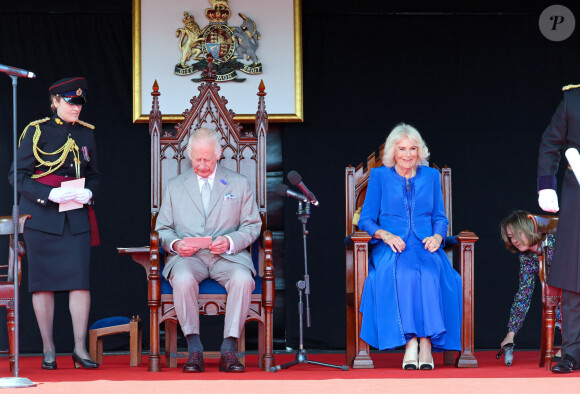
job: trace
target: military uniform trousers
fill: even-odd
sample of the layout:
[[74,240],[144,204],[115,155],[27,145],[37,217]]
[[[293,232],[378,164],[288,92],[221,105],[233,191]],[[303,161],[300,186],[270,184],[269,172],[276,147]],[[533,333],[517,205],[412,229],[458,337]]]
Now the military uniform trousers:
[[252,293],[255,287],[255,283],[250,270],[241,264],[235,263],[216,255],[211,254],[208,250],[201,250],[189,257],[176,256],[172,259],[177,259],[175,264],[172,268],[168,280],[172,286],[175,310],[184,335],[199,334],[199,309],[198,305],[199,283],[208,278],[213,279],[222,285],[227,291],[227,298],[224,329],[224,338],[229,337],[239,338],[248,314]]
[[561,298],[562,324],[562,336],[563,340],[562,347],[562,353],[570,355],[578,362],[580,362],[580,293],[566,290],[563,289]]

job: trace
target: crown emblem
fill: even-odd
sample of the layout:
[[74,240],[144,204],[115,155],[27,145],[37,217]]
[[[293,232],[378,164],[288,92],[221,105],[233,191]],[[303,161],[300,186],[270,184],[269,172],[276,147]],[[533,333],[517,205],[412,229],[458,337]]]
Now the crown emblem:
[[81,96],[83,93],[82,89],[80,87],[76,92],[77,96]]
[[183,22],[185,26],[191,25],[192,23],[196,23],[195,20],[194,16],[189,14],[188,12],[184,12],[184,17],[182,18],[182,22]]
[[226,24],[231,14],[228,3],[228,0],[208,0],[212,8],[206,8],[205,13],[207,18],[210,22],[210,24]]
[[[202,70],[202,79],[191,79],[195,82],[210,80],[218,82],[232,81],[243,82],[246,78],[238,78],[236,70],[249,74],[262,74],[262,66],[256,54],[261,36],[254,21],[243,13],[238,13],[242,19],[242,25],[234,27],[227,24],[231,15],[231,11],[227,0],[208,0],[211,8],[205,8],[205,14],[210,23],[201,29],[191,14],[185,10],[182,19],[184,26],[177,28],[175,34],[178,39],[178,45],[181,52],[181,58],[174,70],[174,74],[182,76],[190,75]],[[247,64],[242,62],[243,59],[252,63]],[[187,63],[192,60],[197,61],[192,64]]]

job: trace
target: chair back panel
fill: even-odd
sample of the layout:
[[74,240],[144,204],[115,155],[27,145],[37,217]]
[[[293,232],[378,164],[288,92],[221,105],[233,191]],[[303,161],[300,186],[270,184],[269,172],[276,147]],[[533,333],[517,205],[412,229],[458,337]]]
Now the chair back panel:
[[548,275],[547,256],[547,251],[545,247],[546,235],[551,234],[557,234],[558,217],[553,215],[530,215],[527,217],[532,220],[534,228],[534,232],[542,234],[542,240],[543,252],[540,256],[539,275],[542,287],[542,297],[545,302],[545,297],[549,294],[555,293],[552,287],[546,284]]
[[[353,224],[353,217],[356,211],[363,206],[366,195],[369,178],[371,169],[378,167],[383,165],[382,158],[385,144],[383,143],[379,148],[379,156],[374,153],[367,157],[367,162],[359,164],[356,168],[350,166],[346,168],[345,182],[346,188],[346,211],[345,236],[347,237],[359,228]],[[453,234],[452,229],[452,204],[451,181],[451,168],[447,167],[440,168],[433,163],[432,167],[438,169],[440,173],[442,190],[446,216],[449,222],[447,234],[448,236]]]
[[[14,269],[13,271],[14,253],[14,226],[11,216],[2,216],[0,219],[0,235],[9,235],[9,250],[8,259],[5,264],[3,259],[0,267],[0,283],[14,283],[13,277]],[[30,215],[20,215],[17,229],[19,234],[23,234],[25,223],[30,217]],[[19,255],[23,255],[24,251],[23,246],[19,243],[17,246]]]
[[218,95],[220,88],[216,82],[207,81],[200,84],[198,88],[200,94],[191,98],[191,108],[183,111],[184,121],[175,125],[174,131],[161,131],[161,117],[157,100],[159,95],[156,82],[153,88],[153,104],[151,114],[150,130],[152,137],[152,169],[152,199],[151,210],[153,214],[159,210],[163,193],[170,179],[191,169],[192,165],[187,152],[187,145],[192,132],[202,127],[212,129],[221,134],[221,143],[223,150],[220,164],[226,168],[246,176],[254,190],[264,229],[266,224],[266,134],[268,129],[267,116],[265,112],[263,84],[260,84],[258,113],[256,119],[256,132],[244,130],[242,126],[234,121],[234,112],[226,108],[227,100]]

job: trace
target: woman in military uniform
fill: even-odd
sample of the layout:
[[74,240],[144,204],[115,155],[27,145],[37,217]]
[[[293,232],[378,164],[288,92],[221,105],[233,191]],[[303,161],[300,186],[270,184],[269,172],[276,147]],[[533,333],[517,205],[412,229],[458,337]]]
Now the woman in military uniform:
[[[27,250],[28,262],[29,290],[32,294],[33,306],[42,337],[44,357],[42,363],[42,369],[57,369],[56,355],[53,337],[54,291],[69,291],[69,307],[72,319],[75,345],[72,356],[75,367],[97,368],[98,364],[90,359],[85,344],[90,305],[89,278],[90,246],[98,244],[98,233],[91,205],[99,184],[100,176],[98,170],[93,126],[77,119],[86,100],[86,78],[77,77],[62,79],[51,85],[49,89],[53,116],[30,123],[20,136],[17,161],[17,188],[21,195],[19,209],[24,214],[29,214],[33,217],[27,222],[23,235]],[[78,179],[82,186],[73,188],[61,183]],[[65,204],[77,207],[69,210],[62,210]],[[14,181],[11,168],[10,182]]]

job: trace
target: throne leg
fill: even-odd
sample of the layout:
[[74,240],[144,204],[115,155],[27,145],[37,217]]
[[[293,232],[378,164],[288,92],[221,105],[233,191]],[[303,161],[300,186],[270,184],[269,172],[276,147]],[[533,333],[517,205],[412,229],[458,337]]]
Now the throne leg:
[[15,326],[15,316],[14,305],[11,301],[6,308],[7,312],[7,325],[9,341],[9,362],[10,372],[14,374],[15,362],[15,332],[14,334]]

